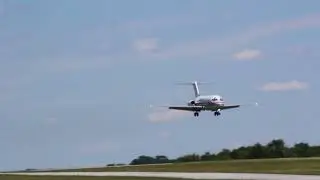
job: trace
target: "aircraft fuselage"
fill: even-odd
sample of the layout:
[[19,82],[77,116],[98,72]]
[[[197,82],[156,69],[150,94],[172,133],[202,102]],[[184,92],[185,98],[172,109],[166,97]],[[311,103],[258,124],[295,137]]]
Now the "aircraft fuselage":
[[188,104],[190,106],[194,105],[203,106],[222,106],[224,105],[224,101],[222,97],[223,96],[217,95],[201,95],[197,97],[193,100],[190,100]]

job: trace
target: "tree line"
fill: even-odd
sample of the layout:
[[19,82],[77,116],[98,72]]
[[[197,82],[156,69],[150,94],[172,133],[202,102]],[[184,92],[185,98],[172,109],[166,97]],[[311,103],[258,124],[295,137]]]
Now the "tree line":
[[185,162],[204,161],[227,160],[248,159],[259,159],[278,158],[301,157],[320,157],[320,146],[312,146],[307,143],[303,142],[297,143],[290,147],[286,145],[283,139],[275,139],[265,144],[258,143],[248,146],[242,146],[238,148],[232,149],[222,149],[220,152],[216,153],[205,152],[204,154],[195,154],[197,153],[183,155],[177,158],[171,159],[164,155],[158,155],[154,157],[150,156],[142,155],[134,159],[130,163],[130,165],[152,164],[171,163]]

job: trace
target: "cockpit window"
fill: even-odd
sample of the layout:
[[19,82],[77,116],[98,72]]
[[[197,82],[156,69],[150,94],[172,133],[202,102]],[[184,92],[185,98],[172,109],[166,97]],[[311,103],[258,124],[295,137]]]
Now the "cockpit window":
[[213,101],[216,101],[217,100],[216,96],[214,99],[213,97]]
[[223,98],[220,98],[220,101],[223,101]]

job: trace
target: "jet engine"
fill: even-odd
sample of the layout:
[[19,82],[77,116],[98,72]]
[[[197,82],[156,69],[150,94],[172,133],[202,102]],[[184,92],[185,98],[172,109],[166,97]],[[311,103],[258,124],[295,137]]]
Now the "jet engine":
[[191,105],[195,105],[195,101],[194,100],[190,100],[188,103],[189,107]]

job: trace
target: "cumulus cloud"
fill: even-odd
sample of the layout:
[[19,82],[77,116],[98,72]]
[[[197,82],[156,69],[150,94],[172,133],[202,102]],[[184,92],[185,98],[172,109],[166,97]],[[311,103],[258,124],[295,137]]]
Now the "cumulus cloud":
[[173,111],[167,110],[165,111],[157,111],[153,112],[148,115],[148,121],[157,123],[158,122],[168,122],[180,119],[188,115],[188,112],[182,111]]
[[158,39],[156,38],[145,38],[141,39],[138,39],[133,42],[133,47],[136,51],[144,53],[145,52],[153,52],[157,50],[158,48]]
[[261,51],[252,49],[247,49],[245,50],[244,50],[240,52],[234,54],[233,57],[238,60],[252,60],[260,57],[261,55]]
[[283,82],[271,82],[264,85],[260,88],[260,90],[265,91],[285,91],[296,90],[300,90],[307,89],[308,88],[308,84],[304,82],[302,82],[295,80],[291,80],[293,81]]
[[219,53],[223,54],[230,53],[231,49],[236,47],[246,45],[259,39],[272,36],[279,33],[302,29],[309,28],[320,28],[320,14],[313,14],[311,15],[287,20],[277,21],[269,23],[252,26],[247,29],[235,34],[226,35],[225,37],[210,36],[203,39],[187,42],[181,42],[166,48],[161,51],[161,55],[157,57],[168,58],[189,57],[207,55],[211,54],[215,54],[216,57]]
[[[217,57],[221,54],[224,56],[231,53],[231,49],[244,45],[262,38],[270,36],[278,33],[307,28],[315,28],[320,27],[320,14],[313,14],[311,15],[288,20],[278,21],[251,27],[235,34],[227,34],[223,37],[209,36],[204,39],[201,39],[184,42],[179,42],[165,47],[161,47],[161,53],[159,50],[159,39],[155,37],[147,37],[134,40],[131,46],[136,52],[155,55],[147,59],[154,58],[162,59],[173,58],[192,58],[212,54]],[[106,54],[98,58],[86,58],[83,61],[83,57],[76,57],[72,58],[60,57],[46,63],[46,68],[52,70],[53,68],[55,72],[66,71],[76,71],[86,69],[108,68],[112,63],[109,61],[126,61],[130,58],[142,59],[141,57],[137,57],[137,54],[132,53],[132,49],[126,53],[122,51],[110,54]],[[242,59],[249,59],[261,53],[256,50],[244,50],[246,51],[236,55],[235,57]],[[151,20],[142,24],[138,23],[134,25],[137,29],[150,27],[147,24],[154,22]],[[126,31],[122,31],[120,33],[131,34],[130,30],[127,26]],[[164,23],[160,23],[159,26],[167,26],[168,24]],[[181,22],[175,20],[173,24],[178,24]],[[38,64],[36,70],[41,69]],[[201,19],[201,16],[196,18]],[[63,63],[62,61],[58,59],[63,59]],[[196,22],[194,19],[192,22]]]
[[[320,27],[320,13],[297,18],[268,23],[251,27],[235,34],[227,34],[221,37],[213,36],[209,36],[202,39],[194,40],[172,44],[165,47],[161,47],[161,51],[159,51],[159,39],[152,37],[137,39],[132,43],[132,47],[139,54],[132,53],[132,48],[128,51],[124,52],[121,50],[111,53],[103,53],[97,57],[92,57],[83,53],[81,53],[75,57],[69,58],[64,56],[52,58],[47,61],[35,62],[30,69],[28,74],[33,74],[32,78],[40,77],[39,74],[48,72],[59,73],[62,71],[77,71],[97,69],[103,69],[110,68],[114,62],[125,62],[129,59],[133,59],[146,60],[139,56],[140,53],[151,55],[145,59],[167,59],[192,58],[197,59],[205,55],[214,55],[218,61],[220,56],[225,57],[231,53],[232,49],[246,45],[259,39],[283,32],[307,28],[316,28]],[[260,53],[250,50],[245,51],[235,56],[243,60],[252,58]],[[105,37],[104,31],[98,32],[99,33],[85,33],[91,36],[86,37],[85,39],[92,38],[91,35],[93,34],[94,39],[99,36]],[[152,19],[142,24],[138,23],[134,25],[140,27],[137,29],[151,27],[147,24],[154,22]],[[179,19],[184,17],[180,17],[168,24],[181,25]],[[125,33],[124,31],[119,31],[122,33],[132,34],[127,26]],[[159,26],[167,26],[165,19]],[[111,42],[104,41],[98,43],[106,44]],[[191,22],[197,22],[194,18]],[[42,59],[46,59],[49,57],[44,57]],[[198,17],[196,18],[200,19],[203,17]],[[113,33],[110,37],[114,37]],[[11,49],[15,49],[14,47],[10,48]]]

